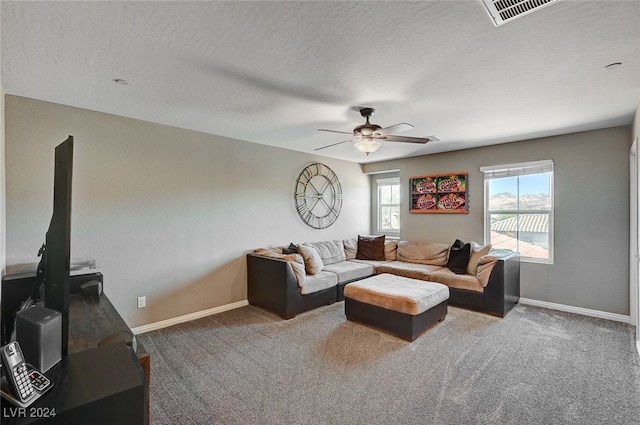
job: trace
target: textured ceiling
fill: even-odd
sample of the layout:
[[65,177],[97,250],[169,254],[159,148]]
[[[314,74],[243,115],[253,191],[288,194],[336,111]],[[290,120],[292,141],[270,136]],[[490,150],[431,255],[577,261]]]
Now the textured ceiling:
[[[640,95],[640,1],[563,0],[497,28],[493,25],[480,0],[457,1],[312,1],[114,2],[2,1],[2,82],[7,93],[305,152],[349,138],[341,134],[318,132],[318,127],[347,131],[364,122],[355,106],[373,106],[377,111],[371,121],[384,127],[405,121],[415,126],[402,136],[436,136],[442,140],[424,145],[385,142],[378,152],[367,157],[347,143],[317,152],[323,155],[362,163],[466,148],[631,123]],[[605,72],[604,65],[621,61],[623,66]],[[128,87],[114,83],[116,77],[129,81]]]

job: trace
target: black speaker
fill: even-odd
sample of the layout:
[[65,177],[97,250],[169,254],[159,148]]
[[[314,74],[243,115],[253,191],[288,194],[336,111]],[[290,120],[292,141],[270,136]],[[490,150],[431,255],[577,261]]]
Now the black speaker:
[[37,368],[40,372],[45,372],[61,360],[62,352],[62,316],[60,312],[47,308],[39,306],[35,306],[16,313],[16,340],[19,344],[25,357],[25,361]]

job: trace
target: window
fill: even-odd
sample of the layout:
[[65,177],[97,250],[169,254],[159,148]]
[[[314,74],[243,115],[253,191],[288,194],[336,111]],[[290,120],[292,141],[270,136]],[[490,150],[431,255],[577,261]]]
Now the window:
[[485,241],[497,249],[509,249],[519,252],[523,261],[553,263],[553,160],[546,160],[524,163],[482,167],[479,170],[485,174]]
[[377,209],[377,232],[382,234],[393,235],[399,235],[400,229],[400,180],[398,176],[391,178],[381,178],[376,180],[377,186],[377,198],[378,202]]

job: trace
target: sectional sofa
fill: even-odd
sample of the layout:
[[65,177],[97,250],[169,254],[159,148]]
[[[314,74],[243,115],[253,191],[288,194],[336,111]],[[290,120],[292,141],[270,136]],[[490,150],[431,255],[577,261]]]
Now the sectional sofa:
[[259,248],[247,255],[248,279],[248,303],[270,310],[285,319],[289,319],[302,312],[344,300],[344,287],[349,283],[378,274],[386,273],[445,284],[450,289],[449,305],[471,309],[502,317],[518,302],[520,290],[520,266],[518,254],[507,250],[491,250],[491,246],[471,245],[466,270],[452,265],[452,246],[443,243],[423,241],[383,241],[382,247],[378,238],[376,242],[377,248],[371,249],[373,245],[365,243],[365,238],[305,243],[297,245],[291,244],[287,247]]

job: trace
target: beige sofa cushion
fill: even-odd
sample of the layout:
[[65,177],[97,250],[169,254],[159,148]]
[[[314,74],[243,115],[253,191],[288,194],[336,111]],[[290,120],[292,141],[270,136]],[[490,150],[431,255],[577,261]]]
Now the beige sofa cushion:
[[374,274],[379,274],[378,269],[381,265],[385,265],[390,263],[386,261],[365,260],[363,260],[353,259],[348,261],[360,263],[367,264],[372,266],[374,270]]
[[401,261],[439,266],[445,266],[447,262],[449,247],[450,246],[444,243],[430,242],[421,242],[399,241],[397,245],[397,260]]
[[293,261],[288,261],[289,266],[291,267],[294,274],[299,288],[303,288],[306,278],[306,272],[304,263],[297,262]]
[[484,288],[488,285],[488,281],[490,277],[492,271],[494,267],[498,262],[498,258],[491,255],[486,255],[479,258],[477,265],[477,270],[476,275],[482,287]]
[[258,248],[253,250],[254,254],[260,255],[268,257],[281,259],[287,261],[293,261],[303,263],[302,257],[298,254],[282,254],[282,248]]
[[324,265],[328,265],[340,262],[346,260],[346,258],[343,241],[324,241],[320,242],[304,243],[304,245],[309,245],[314,247],[318,253]]
[[352,239],[344,240],[343,242],[346,259],[347,260],[352,260],[356,258],[357,252],[357,239],[353,238]]
[[385,240],[384,251],[385,261],[396,261],[397,259],[397,241],[389,240]]
[[409,278],[427,281],[431,280],[430,275],[437,271],[442,269],[443,267],[424,264],[395,261],[396,262],[391,262],[380,264],[376,267],[376,274],[388,273]]
[[475,242],[471,242],[471,251],[469,260],[467,268],[467,273],[475,276],[477,267],[478,261],[481,257],[488,254],[491,249],[491,244],[481,245]]
[[468,290],[478,292],[484,292],[484,287],[480,284],[479,279],[475,276],[464,274],[456,274],[447,268],[443,268],[435,272],[430,275],[430,280],[434,282],[438,282],[452,288]]
[[353,260],[355,261],[345,261],[324,266],[323,270],[335,273],[338,277],[338,283],[342,283],[370,276],[374,274],[374,266],[363,261]]
[[344,296],[354,300],[410,315],[417,315],[449,299],[449,290],[447,286],[438,283],[421,281],[388,274],[380,274],[370,278],[347,284],[344,291]]
[[324,265],[320,256],[317,251],[314,247],[310,245],[300,244],[297,249],[304,260],[307,275],[314,275],[319,273],[322,269]]
[[300,289],[301,294],[304,295],[316,292],[333,287],[337,286],[338,282],[338,278],[336,274],[328,271],[321,271],[316,274],[312,275],[307,275],[305,279],[303,284]]

